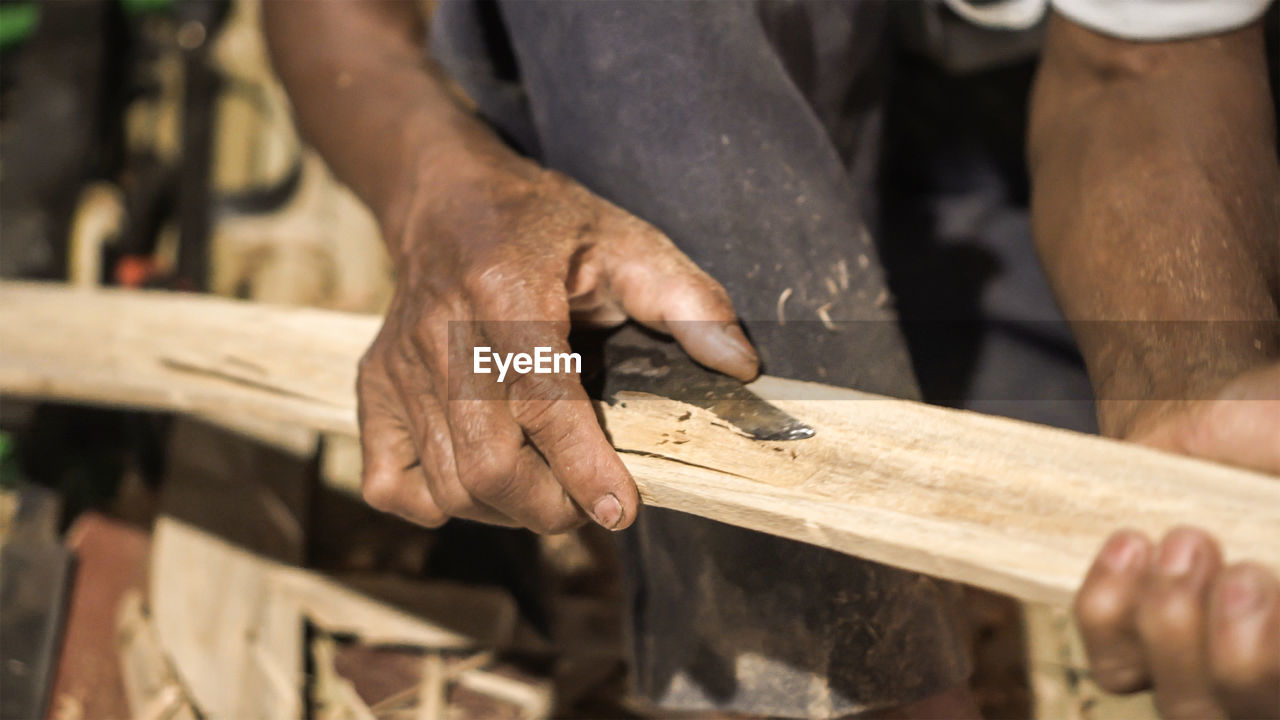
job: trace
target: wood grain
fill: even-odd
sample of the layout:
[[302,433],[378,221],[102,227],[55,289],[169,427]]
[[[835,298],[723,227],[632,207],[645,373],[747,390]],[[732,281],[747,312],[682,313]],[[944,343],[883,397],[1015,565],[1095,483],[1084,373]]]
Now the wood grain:
[[[1253,558],[1280,572],[1280,483],[1274,478],[1086,435],[825,386],[764,377],[752,389],[818,429],[813,439],[780,444],[749,440],[696,408],[653,396],[635,396],[601,409],[602,421],[648,502],[1032,600],[1062,603],[1070,598],[1093,555],[1110,532],[1125,525],[1156,534],[1183,523],[1205,527],[1222,541],[1228,559]],[[244,413],[345,435],[356,433],[353,391],[357,360],[379,327],[377,318],[160,293],[89,291],[23,284],[2,284],[0,288],[0,392],[206,414]]]

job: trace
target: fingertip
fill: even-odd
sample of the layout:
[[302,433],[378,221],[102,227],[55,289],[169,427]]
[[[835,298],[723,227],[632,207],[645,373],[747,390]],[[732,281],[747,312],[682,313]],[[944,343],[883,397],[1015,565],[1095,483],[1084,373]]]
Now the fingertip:
[[607,530],[614,532],[625,530],[632,526],[638,516],[640,506],[638,502],[634,504],[625,504],[617,499],[615,495],[609,494],[599,500],[596,505],[617,503],[617,516],[597,516],[596,512],[591,513],[593,520],[599,525]]
[[1193,574],[1201,583],[1219,568],[1221,559],[1217,543],[1208,533],[1201,529],[1189,526],[1178,526],[1168,531],[1157,548],[1155,563],[1157,569],[1162,576],[1181,577],[1189,574],[1194,570],[1201,571]]
[[1229,567],[1220,574],[1210,599],[1211,617],[1208,638],[1210,665],[1219,696],[1236,717],[1263,717],[1280,705],[1280,581],[1268,569],[1253,563],[1241,563]]
[[[601,427],[593,404],[580,385],[573,383],[562,387],[562,398],[556,401],[518,402],[515,415],[529,440],[543,458],[551,476],[593,522],[611,530],[623,529],[631,524],[637,512],[639,500],[634,481],[622,460]],[[517,395],[529,392],[528,385],[517,389]]]
[[607,493],[596,501],[591,511],[591,516],[596,523],[607,529],[612,530],[616,529],[625,519],[624,509],[614,493]]
[[613,476],[613,480],[605,485],[606,491],[596,499],[591,508],[589,514],[596,523],[611,531],[619,531],[632,526],[638,514],[641,502],[635,481],[619,456],[611,449],[614,460],[608,464],[614,466],[603,470],[602,475]]
[[1162,540],[1162,547],[1167,544],[1186,544],[1203,550],[1218,551],[1217,541],[1206,531],[1198,527],[1187,525],[1178,525],[1169,530]]
[[709,322],[667,322],[670,332],[695,361],[714,370],[724,373],[744,382],[752,381],[759,375],[759,357],[736,321],[725,322],[713,321]]
[[1262,614],[1277,605],[1277,587],[1280,583],[1267,569],[1254,563],[1239,563],[1223,571],[1214,589],[1213,605],[1215,620],[1220,623],[1230,624]]
[[1104,544],[1095,563],[1095,569],[1100,569],[1111,574],[1124,574],[1144,571],[1152,553],[1152,542],[1142,533],[1132,529],[1121,529],[1112,534]]
[[744,382],[749,382],[755,379],[759,373],[759,358],[754,348],[737,322],[724,324],[722,331],[728,339],[728,343],[733,349],[733,361],[731,365],[725,368],[726,373]]

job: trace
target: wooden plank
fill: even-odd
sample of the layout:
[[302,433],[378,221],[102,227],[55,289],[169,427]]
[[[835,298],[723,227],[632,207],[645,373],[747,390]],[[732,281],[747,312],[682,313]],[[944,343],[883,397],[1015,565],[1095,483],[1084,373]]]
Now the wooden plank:
[[[377,320],[364,315],[257,305],[190,295],[149,292],[109,291],[0,282],[0,392],[55,399],[186,412],[213,417],[241,414],[350,435],[355,433],[354,396],[336,403],[307,394],[309,388],[328,388],[327,397],[350,395],[355,373],[354,363],[377,330]],[[223,376],[191,367],[226,364],[233,374]],[[290,359],[277,356],[283,348],[298,361],[289,369]],[[268,365],[254,366],[255,354]]]
[[116,632],[122,676],[128,702],[127,712],[118,715],[144,719],[196,720],[197,715],[191,701],[177,679],[144,609],[141,590],[131,589],[121,600],[117,611]]
[[[1122,525],[1157,534],[1184,522],[1204,527],[1222,540],[1228,559],[1253,558],[1280,572],[1280,483],[1274,478],[1094,437],[993,417],[894,400],[845,389],[765,377],[753,389],[817,429],[816,438],[788,443],[754,442],[713,421],[707,413],[670,400],[639,395],[601,410],[606,428],[648,502],[1028,599],[1056,603],[1067,601],[1106,535]],[[311,310],[270,307],[202,297],[111,291],[86,292],[24,284],[0,284],[0,392],[193,412],[252,412],[316,429],[350,435],[356,433],[353,389],[357,360],[376,331],[377,318]]]
[[[478,601],[469,607],[470,612],[487,613],[484,636],[465,635],[351,589],[330,578],[256,555],[202,530],[168,516],[159,517],[154,527],[149,592],[154,628],[180,679],[203,714],[217,718],[260,717],[299,717],[303,705],[304,623],[310,621],[329,633],[354,635],[371,644],[386,643],[436,649],[470,649],[505,645],[513,634],[517,616],[514,606]],[[423,582],[418,591],[429,596],[434,588]]]

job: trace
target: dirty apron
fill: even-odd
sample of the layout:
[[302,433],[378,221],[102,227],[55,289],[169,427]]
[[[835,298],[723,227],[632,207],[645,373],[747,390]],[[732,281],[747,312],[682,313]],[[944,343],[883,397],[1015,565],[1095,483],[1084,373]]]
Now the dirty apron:
[[[445,0],[432,18],[431,53],[477,103],[478,111],[515,147],[655,225],[727,289],[769,373],[913,399],[920,395],[869,227],[885,73],[886,6],[869,2],[544,2]],[[969,671],[964,633],[954,616],[955,588],[919,575],[672,511],[645,507],[633,528],[618,534],[629,581],[631,648],[637,688],[667,709],[716,709],[793,717],[834,716],[918,700],[964,682]]]

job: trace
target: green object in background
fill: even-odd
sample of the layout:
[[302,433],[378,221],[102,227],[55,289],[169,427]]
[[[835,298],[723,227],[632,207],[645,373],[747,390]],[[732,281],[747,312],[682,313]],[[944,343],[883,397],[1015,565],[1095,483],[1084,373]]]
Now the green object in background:
[[16,456],[14,440],[10,434],[0,431],[0,490],[12,490],[17,488],[19,480],[18,460]]
[[33,33],[39,22],[40,10],[38,5],[33,2],[17,2],[0,4],[0,50],[4,50],[25,39]]
[[134,15],[150,13],[165,12],[169,11],[174,4],[174,0],[120,0],[125,13],[129,15]]
[[[32,35],[40,21],[40,8],[38,2],[24,2],[20,0],[16,2],[0,2],[0,51],[8,49],[12,46],[18,44]],[[126,15],[133,16],[155,13],[163,13],[171,10],[176,0],[119,0]]]

